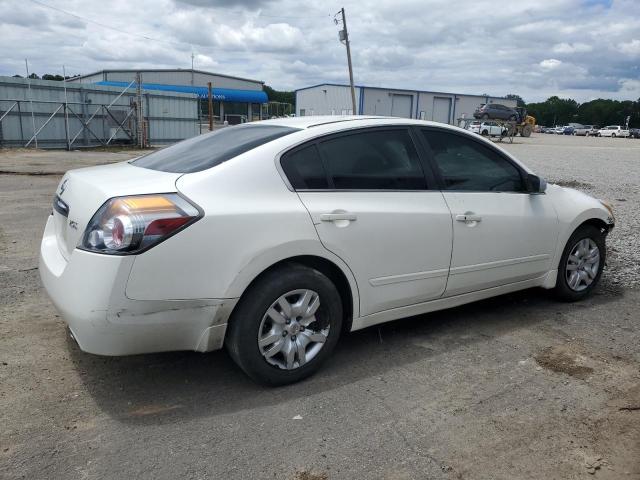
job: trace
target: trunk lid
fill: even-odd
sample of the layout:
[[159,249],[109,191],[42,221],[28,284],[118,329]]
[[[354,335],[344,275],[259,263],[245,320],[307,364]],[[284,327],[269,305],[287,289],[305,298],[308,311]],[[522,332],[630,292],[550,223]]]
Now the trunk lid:
[[81,238],[88,223],[99,208],[110,198],[120,196],[142,194],[177,192],[175,182],[182,174],[157,171],[134,166],[127,162],[107,165],[71,170],[64,175],[56,191],[53,213],[57,240],[61,254],[68,260]]

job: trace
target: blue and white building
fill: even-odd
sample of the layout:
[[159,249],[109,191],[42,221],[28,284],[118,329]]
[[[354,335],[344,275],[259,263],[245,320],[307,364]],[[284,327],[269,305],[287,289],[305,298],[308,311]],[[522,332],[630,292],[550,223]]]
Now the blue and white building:
[[158,91],[188,93],[197,94],[201,99],[201,111],[206,116],[208,109],[208,83],[212,82],[214,105],[214,113],[218,120],[234,120],[241,117],[249,121],[261,119],[261,105],[268,101],[267,94],[262,90],[265,82],[233,76],[191,69],[123,69],[119,70],[103,70],[73,78],[68,82],[73,82],[125,88],[135,79],[138,72],[141,76],[143,90],[151,92]]

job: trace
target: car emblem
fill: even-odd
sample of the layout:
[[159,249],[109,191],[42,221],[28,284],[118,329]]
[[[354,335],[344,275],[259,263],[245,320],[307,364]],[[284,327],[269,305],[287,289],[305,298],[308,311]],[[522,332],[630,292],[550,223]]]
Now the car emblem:
[[69,227],[75,230],[79,229],[78,228],[78,223],[76,221],[70,220],[69,223]]
[[60,191],[59,195],[62,195],[64,192],[66,188],[66,185],[68,181],[68,179],[65,179],[62,183],[60,187]]

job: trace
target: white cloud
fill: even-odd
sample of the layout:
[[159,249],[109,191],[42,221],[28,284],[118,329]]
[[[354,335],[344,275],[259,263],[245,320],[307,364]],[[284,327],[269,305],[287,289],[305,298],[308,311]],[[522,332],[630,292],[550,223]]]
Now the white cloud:
[[640,40],[636,39],[630,40],[632,41],[620,43],[618,46],[619,50],[623,53],[632,56],[640,56]]
[[547,59],[543,60],[539,63],[540,67],[546,70],[552,70],[558,68],[563,63],[560,60],[551,58],[552,59]]
[[572,44],[564,42],[554,45],[553,49],[552,49],[554,53],[563,54],[583,53],[593,51],[593,46],[586,44],[577,42]]
[[619,92],[627,98],[640,98],[640,80],[634,79],[621,79],[619,83],[620,85]]
[[[490,0],[428,0],[344,0],[350,31],[355,80],[359,84],[498,95],[517,92],[528,101],[541,100],[552,95],[571,96],[579,101],[595,96],[637,99],[640,49],[640,1],[634,0],[615,0],[612,4],[580,0],[517,0],[494,8]],[[24,57],[28,58],[32,70],[38,73],[60,73],[63,63],[71,73],[86,73],[104,68],[189,68],[193,51],[197,68],[260,79],[277,88],[298,88],[319,82],[348,82],[345,48],[338,41],[333,16],[337,9],[323,3],[295,0],[117,0],[106,2],[79,0],[46,0],[49,4],[87,18],[88,22],[23,0],[0,0],[0,59],[0,74],[24,73]],[[89,20],[114,27],[118,32],[99,26]]]

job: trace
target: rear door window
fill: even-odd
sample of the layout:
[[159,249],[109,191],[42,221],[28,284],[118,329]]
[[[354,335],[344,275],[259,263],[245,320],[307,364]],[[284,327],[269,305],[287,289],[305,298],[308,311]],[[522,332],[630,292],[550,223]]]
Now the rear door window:
[[282,156],[281,161],[282,168],[289,181],[294,189],[324,189],[328,188],[328,180],[320,157],[317,150],[316,146],[313,144],[306,147],[289,152]]
[[426,182],[417,151],[408,130],[403,129],[369,131],[344,135],[320,142],[318,148],[328,174],[331,188],[353,190],[419,190],[426,189]]
[[178,173],[192,173],[211,168],[259,146],[299,130],[294,128],[274,125],[253,125],[249,124],[222,128],[218,130],[188,139],[149,154],[131,162],[134,166],[160,171]]

